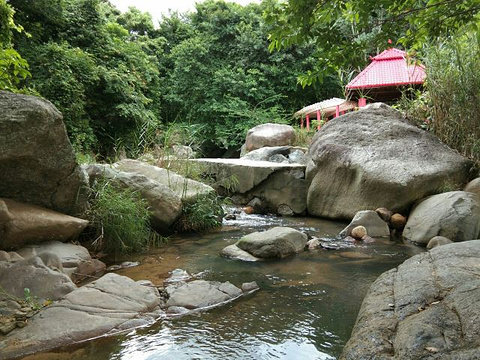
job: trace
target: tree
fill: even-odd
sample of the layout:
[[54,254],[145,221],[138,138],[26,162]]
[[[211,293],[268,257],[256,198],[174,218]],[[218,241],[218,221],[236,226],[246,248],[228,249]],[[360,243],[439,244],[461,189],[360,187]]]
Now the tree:
[[22,58],[20,54],[13,48],[13,32],[23,32],[23,28],[15,23],[13,18],[15,13],[14,9],[4,0],[0,0],[0,90],[19,91],[19,86],[22,80],[25,80],[30,75],[28,64],[26,60]]
[[422,44],[429,39],[452,33],[468,24],[477,27],[479,19],[480,2],[476,0],[383,0],[379,1],[359,0],[289,0],[282,1],[267,0],[266,21],[272,25],[270,49],[281,49],[292,45],[312,42],[316,44],[319,63],[315,71],[303,77],[302,82],[307,85],[322,77],[322,73],[335,71],[342,67],[357,66],[367,61],[367,56],[388,46],[387,40],[391,39],[406,48],[421,49]]

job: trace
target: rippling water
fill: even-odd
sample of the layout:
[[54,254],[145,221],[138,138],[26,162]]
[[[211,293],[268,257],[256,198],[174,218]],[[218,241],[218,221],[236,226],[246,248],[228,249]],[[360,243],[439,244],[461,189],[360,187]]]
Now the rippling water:
[[177,319],[163,320],[148,328],[134,330],[127,334],[88,342],[52,353],[35,356],[31,359],[108,359],[135,360],[172,359],[176,360],[197,359],[336,359],[348,339],[362,300],[371,283],[383,272],[397,265],[421,250],[414,247],[386,240],[377,240],[372,243],[340,243],[342,249],[305,252],[288,259],[268,262],[246,263],[223,259],[218,254],[222,248],[235,242],[244,234],[277,226],[290,226],[304,231],[313,236],[333,238],[346,224],[311,218],[281,218],[242,214],[235,220],[225,222],[223,228],[207,234],[172,238],[166,247],[127,259],[141,262],[140,266],[117,272],[138,279],[148,279],[159,286],[172,269],[181,268],[200,278],[230,282],[238,286],[245,282],[256,280],[262,290],[218,309]]

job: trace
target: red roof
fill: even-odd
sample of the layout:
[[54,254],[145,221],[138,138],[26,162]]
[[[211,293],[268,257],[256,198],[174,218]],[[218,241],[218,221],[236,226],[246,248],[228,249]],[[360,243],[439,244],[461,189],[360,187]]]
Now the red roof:
[[372,62],[356,77],[345,87],[349,90],[393,86],[415,84],[422,84],[426,76],[423,65],[407,65],[406,52],[395,48],[391,48],[384,51],[380,54],[372,58]]

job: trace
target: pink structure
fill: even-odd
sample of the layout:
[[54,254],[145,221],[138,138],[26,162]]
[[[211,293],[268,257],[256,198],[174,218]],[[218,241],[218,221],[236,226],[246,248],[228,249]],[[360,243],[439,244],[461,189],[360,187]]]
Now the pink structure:
[[347,91],[350,93],[351,97],[358,99],[358,106],[362,107],[366,105],[366,99],[364,94],[368,93],[368,97],[375,101],[389,102],[398,99],[401,95],[401,88],[406,86],[419,87],[423,85],[426,77],[425,69],[423,65],[409,63],[406,52],[395,48],[391,48],[372,58],[372,62],[346,86]]
[[344,114],[349,111],[354,110],[356,106],[355,102],[345,100],[345,99],[336,98],[332,98],[308,106],[298,111],[294,115],[294,117],[300,117],[301,124],[301,128],[304,129],[304,117],[306,121],[306,129],[310,130],[311,119],[314,118],[317,120],[317,130],[320,130],[322,120],[327,122],[330,117],[337,117]]

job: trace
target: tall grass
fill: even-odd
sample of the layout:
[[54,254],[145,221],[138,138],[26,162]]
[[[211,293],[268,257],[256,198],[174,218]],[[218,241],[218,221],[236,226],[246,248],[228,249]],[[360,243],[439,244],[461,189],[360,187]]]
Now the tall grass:
[[149,224],[150,214],[146,201],[140,197],[139,193],[126,189],[122,189],[115,186],[107,180],[102,180],[94,183],[90,204],[89,217],[91,222],[95,228],[97,233],[96,239],[93,244],[96,249],[110,253],[117,253],[124,254],[141,251],[153,245],[157,245],[163,240],[159,235],[151,229]]
[[425,62],[427,73],[427,88],[432,117],[431,128],[436,135],[444,142],[464,155],[480,163],[480,35],[471,33],[458,37],[448,39],[438,45],[427,47]]
[[222,206],[224,202],[216,193],[210,193],[208,194],[199,195],[192,200],[188,201],[184,201],[183,206],[182,215],[175,225],[176,230],[183,232],[198,232],[208,230],[219,226],[222,224],[222,220],[224,213]]

